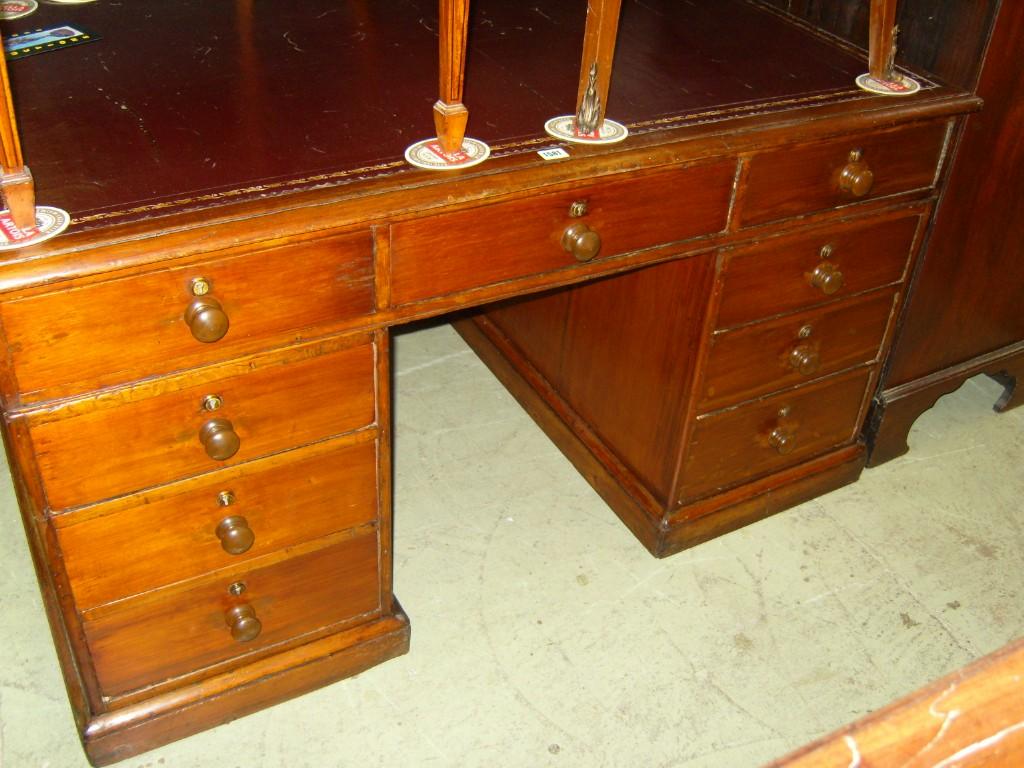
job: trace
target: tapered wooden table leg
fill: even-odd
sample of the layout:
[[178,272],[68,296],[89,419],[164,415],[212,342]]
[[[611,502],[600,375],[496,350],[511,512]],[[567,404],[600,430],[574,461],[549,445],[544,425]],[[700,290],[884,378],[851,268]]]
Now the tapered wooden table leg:
[[36,224],[34,184],[30,171],[24,163],[17,130],[5,59],[0,54],[0,87],[3,91],[0,95],[0,163],[2,170],[0,177],[0,186],[12,219],[18,228],[27,229]]
[[869,72],[858,77],[856,83],[864,90],[885,95],[909,95],[921,89],[918,82],[897,72],[895,68],[895,60],[897,45],[896,13],[898,0],[871,0],[869,39]]
[[437,138],[419,142],[406,149],[406,160],[419,167],[435,170],[449,170],[474,165],[487,158],[490,150],[483,142],[465,137],[469,114],[463,100],[470,0],[439,0],[439,98],[432,109]]
[[613,67],[621,7],[621,0],[590,0],[588,6],[581,67],[575,115],[555,118],[547,122],[545,129],[551,136],[580,143],[609,143],[627,138],[628,132],[623,126],[606,119],[608,96]]
[[434,121],[438,139],[443,149],[449,153],[455,153],[461,149],[468,120],[468,110],[462,102],[464,85],[468,24],[469,0],[439,0],[439,99],[434,106]]

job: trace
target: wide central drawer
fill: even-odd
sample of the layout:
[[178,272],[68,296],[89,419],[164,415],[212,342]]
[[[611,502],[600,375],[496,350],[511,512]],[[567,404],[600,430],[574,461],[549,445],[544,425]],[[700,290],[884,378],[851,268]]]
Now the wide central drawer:
[[360,443],[347,438],[251,462],[124,499],[55,517],[53,521],[78,611],[82,611],[225,568],[377,519],[377,449],[373,431],[359,433]]
[[373,532],[276,563],[234,574],[206,578],[197,584],[140,597],[95,616],[86,616],[83,627],[103,695],[114,696],[265,648],[380,610],[380,594],[377,534]]
[[50,510],[59,510],[95,502],[241,462],[367,426],[375,421],[375,349],[366,337],[306,345],[143,384],[28,415],[31,438]]
[[397,223],[392,226],[392,301],[398,305],[576,265],[578,259],[563,247],[563,235],[571,225],[581,226],[601,239],[598,259],[717,232],[725,228],[736,164],[731,160],[701,166],[682,168],[591,183],[576,188]]

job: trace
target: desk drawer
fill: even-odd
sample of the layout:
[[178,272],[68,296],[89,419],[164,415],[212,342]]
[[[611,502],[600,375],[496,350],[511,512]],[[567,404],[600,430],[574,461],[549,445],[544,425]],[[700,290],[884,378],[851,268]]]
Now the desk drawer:
[[[852,136],[826,142],[758,154],[751,159],[740,219],[742,226],[758,224],[851,203],[934,186],[938,165],[946,140],[947,124],[943,122],[910,127],[882,133]],[[850,192],[844,188],[844,170],[850,170],[846,178],[853,188]],[[861,158],[857,162],[850,154],[858,150]],[[871,174],[871,185],[865,184],[867,171]]]
[[[29,415],[30,431],[50,510],[79,506],[210,471],[363,427],[375,422],[374,345],[361,336],[355,346],[344,347],[345,340],[309,344],[111,392]],[[211,456],[229,451],[237,437],[237,452],[221,460]],[[206,409],[211,397],[219,399],[221,405],[212,411]]]
[[377,444],[369,431],[357,445],[344,438],[326,451],[319,446],[261,460],[174,484],[139,496],[55,517],[54,524],[77,607],[81,611],[195,577],[377,520]]
[[[366,232],[230,257],[13,301],[0,306],[6,337],[11,341],[10,358],[23,403],[69,395],[158,375],[326,334],[373,310],[372,243]],[[209,291],[200,299],[217,301],[229,324],[221,339],[207,342],[197,340],[184,316],[193,301],[193,280],[205,278]],[[204,318],[216,319],[219,315],[212,309],[194,321],[198,333]]]
[[891,289],[775,320],[715,334],[713,338],[699,408],[700,412],[707,412],[828,375],[861,364],[875,361],[892,312],[895,295]]
[[738,249],[729,255],[724,270],[724,285],[716,327],[723,329],[806,308],[900,281],[903,277],[920,219],[914,216],[877,223],[864,221],[811,234],[802,234],[776,239],[754,247]]
[[[563,232],[572,224],[582,224],[598,234],[602,243],[597,258],[605,258],[669,242],[679,241],[724,230],[735,172],[735,163],[729,161],[593,183],[573,189],[399,223],[392,225],[392,300],[400,305],[525,276],[568,268],[579,263],[562,245]],[[573,218],[569,208],[577,201],[587,202],[587,214]]]
[[736,408],[700,417],[691,437],[684,466],[680,502],[689,501],[797,463],[829,449],[851,442],[856,435],[871,369],[860,369],[855,371]]
[[[252,569],[208,578],[199,583],[144,596],[84,618],[83,627],[103,695],[113,696],[188,673],[380,610],[380,597],[377,536],[374,532],[261,568],[254,563]],[[261,626],[257,637],[247,640],[235,639],[229,621],[236,620],[231,611],[248,607]],[[234,584],[244,585],[244,591],[235,596],[229,589]],[[256,629],[251,620],[242,628]]]

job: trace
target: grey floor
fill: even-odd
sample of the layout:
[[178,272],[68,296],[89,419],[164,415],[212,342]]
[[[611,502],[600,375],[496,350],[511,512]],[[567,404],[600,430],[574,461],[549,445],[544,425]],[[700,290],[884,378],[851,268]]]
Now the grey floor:
[[[859,483],[661,562],[650,557],[446,325],[397,338],[396,592],[413,621],[412,652],[350,680],[125,762],[125,766],[561,766],[757,766],[1023,635],[1024,412],[996,416],[990,408],[1001,389],[987,380],[973,380],[920,419],[911,435],[911,455],[866,473]],[[7,479],[0,507],[0,764],[3,768],[84,766]]]

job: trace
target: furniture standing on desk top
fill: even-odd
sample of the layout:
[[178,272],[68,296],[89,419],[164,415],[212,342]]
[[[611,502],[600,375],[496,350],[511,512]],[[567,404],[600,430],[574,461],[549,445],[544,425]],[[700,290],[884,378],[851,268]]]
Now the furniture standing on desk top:
[[[911,264],[934,203],[957,117],[979,103],[963,90],[926,81],[922,93],[903,102],[865,95],[851,84],[865,67],[862,53],[754,2],[624,4],[610,109],[634,134],[621,146],[572,148],[564,162],[538,158],[543,120],[573,105],[583,5],[476,2],[465,88],[475,132],[496,150],[486,165],[447,176],[411,170],[399,158],[406,143],[429,134],[433,75],[432,3],[414,0],[275,8],[272,18],[242,0],[232,6],[197,2],[60,8],[100,32],[104,40],[10,67],[16,106],[39,201],[67,208],[75,218],[67,235],[13,254],[0,265],[0,314],[8,354],[0,379],[7,442],[31,545],[75,713],[90,759],[107,763],[359,671],[407,650],[409,624],[392,594],[388,327],[399,323],[565,286],[580,287],[494,308],[459,327],[652,552],[666,554],[857,478],[865,460],[859,434]],[[597,255],[565,234],[580,226],[600,235]],[[44,5],[32,24],[57,20],[57,9]]]

